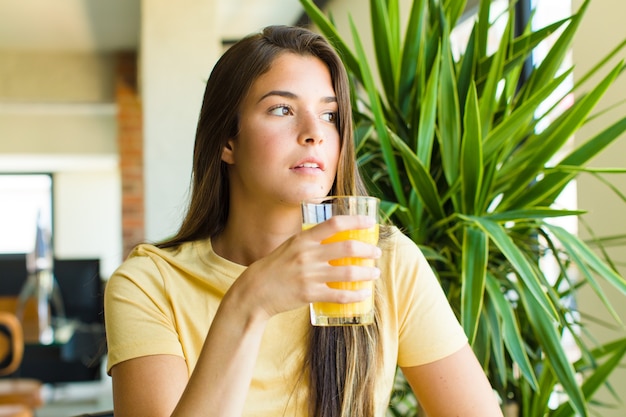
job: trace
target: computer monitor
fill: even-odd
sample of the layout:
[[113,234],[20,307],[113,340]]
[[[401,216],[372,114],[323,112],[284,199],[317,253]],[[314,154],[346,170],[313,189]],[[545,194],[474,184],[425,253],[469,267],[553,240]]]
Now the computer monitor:
[[[53,273],[60,290],[66,317],[79,320],[84,323],[103,322],[102,311],[102,282],[100,274],[100,259],[90,258],[92,259],[54,259]],[[0,254],[0,296],[18,296],[27,279],[26,260],[26,254]]]
[[63,302],[66,317],[79,320],[83,323],[88,323],[103,322],[102,287],[102,281],[100,275],[100,263],[98,259],[58,259],[54,261],[54,275],[59,286]]
[[2,253],[0,256],[0,296],[15,296],[20,292],[27,278],[26,259],[26,254],[22,253]]

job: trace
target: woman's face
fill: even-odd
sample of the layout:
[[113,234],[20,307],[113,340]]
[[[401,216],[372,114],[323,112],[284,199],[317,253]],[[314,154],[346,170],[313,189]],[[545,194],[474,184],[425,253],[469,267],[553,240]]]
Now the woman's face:
[[268,71],[259,77],[252,85],[239,110],[239,134],[229,140],[223,151],[222,158],[229,166],[230,193],[235,202],[252,202],[295,205],[306,198],[326,195],[330,190],[335,179],[340,149],[340,138],[337,126],[338,105],[328,68],[320,59],[310,56],[303,56],[287,52],[278,56]]

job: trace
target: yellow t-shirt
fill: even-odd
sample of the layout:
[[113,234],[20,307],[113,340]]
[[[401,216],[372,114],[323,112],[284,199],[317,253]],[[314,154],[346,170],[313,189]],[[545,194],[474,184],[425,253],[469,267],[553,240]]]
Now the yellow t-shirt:
[[[221,299],[235,280],[246,268],[222,258],[213,251],[209,240],[186,243],[175,249],[162,250],[151,245],[139,245],[111,277],[107,285],[105,297],[106,330],[108,346],[108,369],[123,361],[138,357],[159,354],[177,355],[185,358],[190,375],[194,369],[204,341]],[[423,255],[411,240],[396,229],[383,246],[383,255],[378,263],[382,276],[376,283],[384,301],[379,307],[383,364],[376,391],[377,415],[384,416],[392,388],[396,366],[414,366],[432,362],[454,353],[467,343],[466,337],[450,307],[437,280]],[[307,414],[307,388],[301,379],[306,339],[310,323],[308,307],[276,315],[270,320],[264,334],[246,404],[244,415],[258,417],[303,416]]]

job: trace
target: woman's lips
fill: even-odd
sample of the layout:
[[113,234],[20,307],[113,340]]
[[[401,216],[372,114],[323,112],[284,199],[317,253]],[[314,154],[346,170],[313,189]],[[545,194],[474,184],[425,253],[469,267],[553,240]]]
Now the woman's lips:
[[301,161],[296,164],[292,167],[292,169],[297,170],[305,170],[324,171],[324,167],[322,162],[318,160],[310,158]]

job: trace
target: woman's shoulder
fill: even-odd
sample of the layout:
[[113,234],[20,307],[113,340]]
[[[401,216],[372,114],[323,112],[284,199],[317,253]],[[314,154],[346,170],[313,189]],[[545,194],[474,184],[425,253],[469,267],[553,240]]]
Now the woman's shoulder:
[[388,226],[381,227],[380,238],[380,246],[383,251],[391,252],[397,255],[408,254],[421,254],[421,251],[417,244],[406,234],[395,225]]
[[116,270],[111,278],[121,275],[144,276],[154,276],[158,274],[159,269],[166,265],[177,267],[182,267],[198,256],[196,256],[198,242],[187,242],[174,247],[162,248],[155,244],[149,243],[141,243],[134,247],[127,257]]
[[383,252],[379,265],[384,272],[386,279],[394,283],[394,287],[403,283],[409,285],[417,284],[425,278],[433,275],[433,271],[428,260],[419,246],[405,233],[395,226],[390,226],[383,234],[380,245]]

